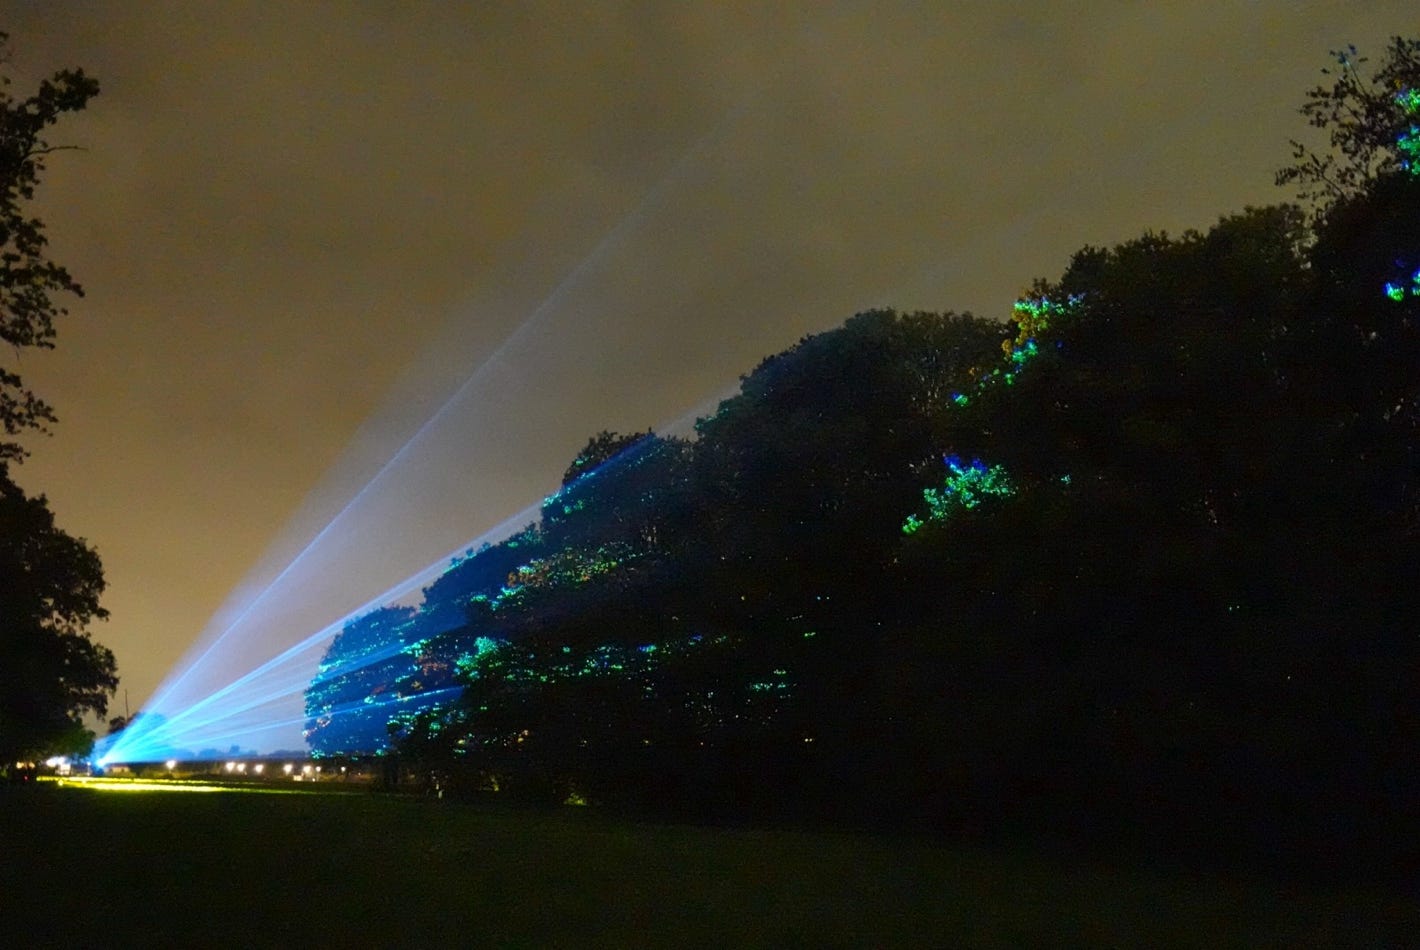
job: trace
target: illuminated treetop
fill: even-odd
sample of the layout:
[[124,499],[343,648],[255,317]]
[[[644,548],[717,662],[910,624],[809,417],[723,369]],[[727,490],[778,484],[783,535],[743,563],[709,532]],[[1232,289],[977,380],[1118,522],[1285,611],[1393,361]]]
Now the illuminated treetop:
[[1380,64],[1372,70],[1365,69],[1369,61],[1352,46],[1332,53],[1336,65],[1322,72],[1332,78],[1331,85],[1313,87],[1300,110],[1312,126],[1328,133],[1328,148],[1319,151],[1293,139],[1293,163],[1277,172],[1277,184],[1297,184],[1299,198],[1323,208],[1338,199],[1355,195],[1380,176],[1402,170],[1420,175],[1420,44],[1420,40],[1393,37]]

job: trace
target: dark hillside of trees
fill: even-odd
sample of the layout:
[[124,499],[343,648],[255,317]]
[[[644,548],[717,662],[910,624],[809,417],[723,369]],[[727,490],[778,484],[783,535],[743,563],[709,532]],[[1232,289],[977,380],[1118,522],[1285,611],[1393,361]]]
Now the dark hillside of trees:
[[415,608],[358,619],[336,640],[308,697],[313,748],[324,753],[389,750],[445,787],[687,818],[827,821],[974,836],[1021,836],[1071,847],[1136,847],[1322,874],[1404,867],[1420,829],[1420,638],[1416,637],[1420,508],[1420,42],[1397,39],[1369,75],[1351,53],[1303,110],[1331,140],[1321,154],[1301,146],[1278,180],[1298,186],[1309,205],[1245,209],[1202,233],[1148,234],[1112,248],[1082,248],[1058,280],[1036,283],[1006,324],[950,314],[867,312],[764,361],[689,441],[604,432],[588,441],[535,527],[454,565]]

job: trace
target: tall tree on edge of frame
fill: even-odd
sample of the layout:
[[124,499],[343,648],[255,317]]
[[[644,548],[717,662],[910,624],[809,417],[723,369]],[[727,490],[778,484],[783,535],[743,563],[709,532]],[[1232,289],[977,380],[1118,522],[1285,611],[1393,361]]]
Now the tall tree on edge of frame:
[[[6,437],[0,444],[0,760],[7,763],[52,752],[85,753],[94,738],[81,721],[85,712],[103,716],[117,681],[113,652],[89,639],[87,624],[108,615],[98,602],[105,583],[99,558],[93,548],[57,528],[44,496],[30,497],[10,478],[9,464],[21,462],[27,453],[14,437],[28,430],[44,431],[55,418],[52,408],[25,387],[18,373],[0,366],[0,421]],[[60,71],[42,82],[34,94],[19,100],[8,93],[9,78],[0,76],[0,339],[18,355],[22,347],[53,348],[56,318],[66,313],[52,295],[83,292],[67,270],[47,257],[43,222],[26,214],[25,204],[34,197],[48,155],[59,149],[43,137],[63,114],[82,110],[98,91],[98,82],[77,69]],[[0,32],[0,47],[9,38]]]

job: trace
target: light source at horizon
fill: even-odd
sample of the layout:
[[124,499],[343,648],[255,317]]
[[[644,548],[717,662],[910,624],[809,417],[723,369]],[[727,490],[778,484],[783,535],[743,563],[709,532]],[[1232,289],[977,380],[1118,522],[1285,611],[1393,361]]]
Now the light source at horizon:
[[[224,746],[263,731],[304,725],[306,715],[272,718],[273,707],[293,696],[303,694],[312,677],[308,656],[323,646],[348,623],[376,608],[397,604],[447,569],[451,562],[485,544],[503,540],[535,519],[549,498],[531,505],[449,554],[205,696],[168,716],[159,710],[141,712],[110,747],[101,750],[95,759],[100,766],[126,762],[154,762],[169,758],[218,758],[232,751]],[[461,689],[454,688],[387,700],[393,714],[399,706],[441,698],[451,701]],[[641,450],[644,441],[632,445],[580,477],[594,479]],[[342,671],[351,672],[383,661],[399,651],[398,646],[370,653]],[[700,416],[706,407],[704,402],[657,431],[678,431]],[[370,709],[366,703],[350,703],[333,711],[336,716]],[[718,404],[737,384],[708,400]]]

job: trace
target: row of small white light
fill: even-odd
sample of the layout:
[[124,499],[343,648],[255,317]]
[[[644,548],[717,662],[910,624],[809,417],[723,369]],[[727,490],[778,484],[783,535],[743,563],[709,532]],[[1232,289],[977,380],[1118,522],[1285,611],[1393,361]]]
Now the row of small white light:
[[[322,767],[318,765],[313,766],[309,764],[302,765],[298,774],[294,763],[285,763],[282,767],[282,772],[297,781],[305,779],[314,781],[314,776],[322,774]],[[246,774],[248,770],[248,763],[237,761],[227,761],[224,768],[227,773]],[[250,772],[255,775],[260,775],[264,773],[265,763],[253,763]],[[169,760],[166,764],[167,770],[174,771],[178,763],[174,760]],[[343,774],[347,772],[346,767],[341,767],[339,771]]]

